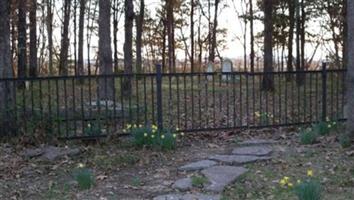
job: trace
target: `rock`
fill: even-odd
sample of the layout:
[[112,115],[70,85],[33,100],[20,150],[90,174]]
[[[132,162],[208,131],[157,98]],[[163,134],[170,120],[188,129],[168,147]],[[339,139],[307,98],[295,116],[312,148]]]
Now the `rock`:
[[202,171],[203,175],[208,178],[208,179],[211,184],[204,188],[208,191],[215,192],[222,192],[226,186],[232,183],[240,176],[248,171],[248,170],[242,167],[224,166],[215,166],[210,168],[209,168]]
[[232,151],[232,154],[237,155],[242,155],[259,156],[266,156],[271,154],[272,152],[272,148],[265,146],[250,146],[248,147],[243,147],[237,148]]
[[155,200],[220,200],[221,198],[221,196],[219,195],[210,195],[198,193],[193,193],[195,194],[170,194],[158,196],[152,199]]
[[200,170],[214,166],[218,163],[217,162],[209,160],[200,160],[202,161],[198,161],[196,162],[190,163],[179,168],[179,170],[184,171],[191,171]]
[[45,160],[53,161],[59,158],[66,156],[74,156],[79,154],[80,153],[80,149],[78,148],[69,149],[71,148],[64,148],[51,146],[47,146],[45,147],[33,149],[27,149],[23,151],[22,156],[29,158],[39,157]]
[[172,187],[175,189],[182,190],[180,191],[185,191],[191,189],[192,187],[192,179],[190,178],[184,178],[177,180],[173,185]]
[[52,146],[49,146],[45,148],[44,151],[45,152],[41,157],[50,161],[53,161],[59,158],[66,156],[75,156],[79,154],[80,153],[80,149],[76,148],[72,149],[56,147]]
[[255,162],[258,161],[270,160],[272,158],[270,157],[263,157],[253,156],[235,155],[213,155],[215,156],[210,156],[209,159],[218,161],[233,165],[238,165]]
[[274,140],[257,139],[252,139],[254,140],[246,140],[242,142],[239,143],[239,145],[244,146],[251,146],[266,145],[270,145],[278,143]]

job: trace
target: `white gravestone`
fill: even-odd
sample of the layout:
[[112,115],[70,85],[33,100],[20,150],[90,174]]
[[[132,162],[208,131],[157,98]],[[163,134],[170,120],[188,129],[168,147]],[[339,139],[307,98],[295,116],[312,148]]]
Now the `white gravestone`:
[[[229,73],[233,71],[233,64],[231,60],[229,59],[225,59],[222,63],[222,72],[225,73]],[[222,75],[222,80],[225,81],[229,80],[230,82],[231,77],[229,74],[227,78],[227,75]]]
[[[212,62],[209,62],[207,65],[207,73],[213,73],[214,71],[214,67]],[[212,81],[212,77],[214,77],[212,75],[208,75],[207,77],[208,81]]]

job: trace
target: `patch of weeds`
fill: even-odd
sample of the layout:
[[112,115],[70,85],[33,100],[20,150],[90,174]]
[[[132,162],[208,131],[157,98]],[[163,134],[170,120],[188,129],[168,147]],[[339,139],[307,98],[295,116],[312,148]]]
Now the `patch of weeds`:
[[139,157],[136,156],[128,153],[125,153],[125,154],[117,156],[95,156],[95,163],[99,163],[97,167],[98,167],[105,170],[108,169],[114,169],[118,167],[125,167],[134,166],[140,160]]
[[318,135],[313,129],[309,128],[305,129],[300,132],[300,140],[301,144],[307,145],[312,144],[313,144],[317,141]]
[[329,121],[323,122],[325,121],[318,122],[320,123],[314,124],[312,125],[312,129],[318,134],[322,136],[328,135],[331,131],[337,129],[337,122],[331,121],[327,120]]
[[[125,132],[130,131],[130,132],[133,136],[133,142],[138,148],[147,147],[162,150],[170,150],[175,149],[178,135],[178,133],[177,135],[178,129],[174,131],[170,129],[168,129],[158,130],[157,126],[156,125],[148,126],[136,125],[132,125],[128,124],[126,128],[127,129],[122,130]],[[183,136],[183,132],[179,135]]]
[[95,183],[95,179],[93,174],[92,171],[86,168],[78,168],[74,170],[73,175],[75,180],[78,184],[80,190],[87,190],[91,188],[92,188]]
[[192,176],[191,178],[192,182],[192,186],[195,187],[201,188],[206,184],[208,183],[208,179],[206,177],[202,176]]
[[134,177],[131,184],[132,186],[137,187],[142,185],[141,179],[138,177]]
[[102,134],[102,126],[100,122],[95,122],[93,123],[89,122],[85,128],[84,130],[84,134],[87,136],[94,136]]
[[299,200],[320,200],[321,198],[321,186],[318,180],[310,179],[298,184],[294,187],[294,191]]
[[350,137],[346,134],[341,134],[339,137],[339,143],[341,144],[342,148],[349,148],[351,145],[351,141]]
[[62,200],[69,199],[70,199],[69,194],[70,187],[68,184],[60,185],[57,183],[51,183],[53,184],[49,184],[49,186],[48,191],[44,193],[44,199],[52,200],[53,199],[57,200],[64,199]]
[[272,120],[274,118],[273,114],[265,112],[257,112],[259,111],[255,112],[255,115],[257,119],[258,117],[260,124],[261,125],[268,125],[271,119]]

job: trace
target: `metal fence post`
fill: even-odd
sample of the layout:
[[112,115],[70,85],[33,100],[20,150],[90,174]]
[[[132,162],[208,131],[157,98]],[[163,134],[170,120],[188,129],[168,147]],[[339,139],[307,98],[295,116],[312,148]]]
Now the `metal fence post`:
[[327,64],[328,63],[324,62],[322,64],[322,121],[325,122],[327,117],[327,68]]
[[157,100],[157,121],[158,129],[161,130],[163,129],[163,122],[162,105],[162,68],[161,64],[157,64],[156,67],[156,82],[157,92],[156,96]]

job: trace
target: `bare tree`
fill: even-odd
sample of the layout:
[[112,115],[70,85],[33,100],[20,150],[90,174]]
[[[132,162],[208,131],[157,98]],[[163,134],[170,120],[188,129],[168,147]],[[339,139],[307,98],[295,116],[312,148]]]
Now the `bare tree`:
[[273,0],[263,0],[264,6],[264,72],[266,73],[263,78],[262,87],[263,90],[269,91],[273,91],[274,89],[273,75],[271,74],[273,71],[273,46],[272,48],[273,42],[272,43],[273,37],[273,22],[272,18],[273,8]]
[[84,18],[85,14],[86,0],[80,0],[80,5],[79,22],[79,31],[78,35],[79,39],[78,44],[78,75],[84,75],[84,66],[83,49],[84,43],[83,39],[84,33]]
[[[27,43],[26,36],[26,1],[18,1],[18,67],[18,77],[22,78],[26,77],[27,65],[27,48],[26,41]],[[20,88],[24,87],[24,82],[19,82],[19,86]]]
[[54,74],[53,63],[53,12],[52,10],[53,0],[47,0],[47,16],[46,23],[48,39],[48,57],[48,62],[49,74],[52,75]]
[[[134,14],[133,0],[125,0],[125,32],[124,53],[124,70],[125,74],[132,74],[133,57],[132,48],[132,34],[133,30]],[[131,94],[131,79],[132,78],[128,77],[124,80],[123,87],[123,92],[126,96],[130,96]]]
[[30,61],[29,70],[30,68],[29,75],[32,77],[36,77],[37,75],[37,20],[36,16],[37,4],[37,0],[31,0],[30,19]]
[[[13,78],[13,72],[11,68],[10,30],[10,10],[9,12],[10,6],[8,0],[0,1],[0,61],[0,78]],[[12,109],[15,105],[15,101],[13,99],[15,93],[14,88],[11,83],[5,83],[4,81],[0,81],[0,123],[1,133],[5,133],[5,134],[14,132],[16,128],[15,121],[13,118],[14,117]],[[13,105],[9,105],[12,101]]]
[[[348,67],[347,65],[348,70],[347,75],[347,86],[346,90],[347,102],[347,109],[349,114],[347,116],[347,122],[346,131],[348,135],[351,139],[354,139],[354,116],[352,113],[354,110],[354,97],[353,99],[354,93],[354,56],[348,56],[347,60],[348,62]],[[347,28],[348,32],[347,34],[348,38],[348,42],[347,47],[348,55],[354,55],[354,1],[350,0],[348,1],[347,2]]]
[[62,75],[67,75],[68,73],[68,60],[69,40],[69,36],[68,38],[69,32],[70,12],[71,4],[71,0],[64,0],[64,8],[63,13],[64,11],[64,17],[62,30],[61,41],[61,45],[59,65],[59,74]]
[[[98,20],[99,26],[98,32],[99,40],[99,69],[100,75],[109,75],[113,74],[112,56],[111,41],[111,28],[110,30],[111,25],[110,21],[111,15],[110,10],[111,12],[111,7],[110,0],[99,0],[99,22]],[[114,82],[112,78],[102,77],[99,80],[99,95],[98,93],[100,99],[108,100],[112,100],[114,96]]]
[[145,4],[144,0],[140,0],[140,10],[139,15],[136,16],[136,71],[137,73],[141,73],[142,71],[142,54],[141,56],[142,48],[142,40],[143,30],[144,18]]

